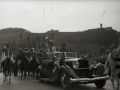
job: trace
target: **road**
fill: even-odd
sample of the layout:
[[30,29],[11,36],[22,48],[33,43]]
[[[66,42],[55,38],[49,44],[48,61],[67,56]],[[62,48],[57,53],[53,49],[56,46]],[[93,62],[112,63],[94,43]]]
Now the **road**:
[[[4,74],[0,73],[0,90],[63,90],[60,84],[54,82],[50,82],[40,83],[39,81],[32,78],[20,79],[20,77],[16,77],[12,76],[11,80],[11,84],[10,85],[6,84],[3,84],[3,75]],[[94,84],[80,85],[74,85],[72,88],[72,90],[112,90],[112,85],[110,81],[111,80],[107,80],[107,82],[105,86],[103,87],[105,88],[100,89],[96,88]]]

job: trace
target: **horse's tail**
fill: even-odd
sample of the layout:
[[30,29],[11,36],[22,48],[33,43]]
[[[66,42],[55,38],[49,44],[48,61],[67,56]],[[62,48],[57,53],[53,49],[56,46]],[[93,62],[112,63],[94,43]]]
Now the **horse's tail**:
[[105,70],[104,74],[107,75],[108,75],[110,71],[109,64],[109,56],[111,55],[109,55],[106,61],[105,66]]

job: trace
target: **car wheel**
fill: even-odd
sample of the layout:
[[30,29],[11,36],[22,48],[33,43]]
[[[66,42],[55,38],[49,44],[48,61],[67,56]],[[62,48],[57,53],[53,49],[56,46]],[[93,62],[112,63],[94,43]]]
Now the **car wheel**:
[[64,89],[65,90],[69,90],[71,86],[70,79],[70,78],[66,73],[65,71],[62,71],[61,76],[61,81],[60,79],[61,83],[61,84]]
[[43,83],[45,81],[40,78],[42,78],[42,74],[43,73],[39,72],[39,82]]
[[100,81],[96,81],[95,84],[98,88],[103,88],[106,83],[106,80],[98,80]]

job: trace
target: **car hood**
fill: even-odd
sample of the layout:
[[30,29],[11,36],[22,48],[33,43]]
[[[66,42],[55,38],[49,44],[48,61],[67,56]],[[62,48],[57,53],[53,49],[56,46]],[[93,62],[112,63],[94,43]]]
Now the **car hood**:
[[70,59],[65,59],[66,63],[67,62],[77,61],[81,59],[82,58],[72,58]]

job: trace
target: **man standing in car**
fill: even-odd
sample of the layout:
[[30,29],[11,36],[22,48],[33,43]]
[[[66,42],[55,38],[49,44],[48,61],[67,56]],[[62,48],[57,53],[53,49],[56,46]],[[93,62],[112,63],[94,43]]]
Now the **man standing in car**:
[[62,50],[61,48],[60,52],[68,52],[68,50],[66,48],[66,44],[62,44]]

